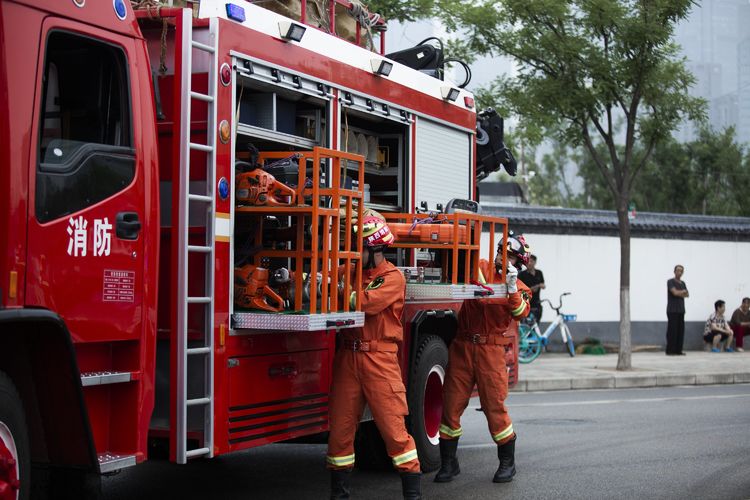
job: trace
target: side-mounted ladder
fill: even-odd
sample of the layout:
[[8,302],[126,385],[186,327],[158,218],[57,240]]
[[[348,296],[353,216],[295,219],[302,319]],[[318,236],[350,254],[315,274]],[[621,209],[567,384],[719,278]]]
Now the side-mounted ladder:
[[[189,458],[214,455],[214,331],[215,194],[216,160],[216,108],[218,69],[218,18],[210,19],[207,44],[194,40],[192,11],[184,8],[176,20],[177,31],[176,40],[180,47],[175,54],[175,80],[179,79],[180,102],[179,145],[179,174],[173,177],[173,182],[179,182],[179,198],[177,249],[176,330],[173,334],[174,364],[173,368],[171,454],[174,461],[183,465]],[[191,135],[191,108],[197,102],[203,102],[207,108],[205,144],[193,142]],[[192,88],[193,62],[194,53],[208,55],[207,93],[194,92]],[[188,429],[188,413],[191,408],[202,408],[202,437],[199,447],[188,450],[188,432],[198,429]],[[189,241],[190,213],[205,219],[205,241],[197,246]],[[199,165],[192,165],[191,155],[194,151],[205,152],[205,187],[195,192],[202,183],[191,181],[191,173],[198,174]],[[192,335],[188,340],[189,314],[195,314],[199,309],[203,311],[204,320],[202,336]],[[202,393],[195,395],[196,389],[188,386],[188,375],[200,370],[202,363],[203,369]],[[198,295],[190,295],[188,285],[196,280],[204,282],[204,290]],[[190,255],[203,255],[205,266],[190,265]]]

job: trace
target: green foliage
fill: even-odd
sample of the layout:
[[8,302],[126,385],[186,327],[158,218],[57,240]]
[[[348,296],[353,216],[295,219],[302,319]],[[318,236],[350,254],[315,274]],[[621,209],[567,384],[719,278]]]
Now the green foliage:
[[[438,3],[450,28],[465,31],[467,44],[478,54],[508,55],[514,58],[517,72],[513,77],[501,76],[488,88],[478,94],[480,104],[494,103],[499,111],[518,115],[526,140],[533,143],[552,137],[575,147],[583,146],[605,181],[617,208],[624,211],[638,170],[643,167],[656,144],[669,138],[672,130],[683,118],[702,119],[705,103],[688,95],[687,90],[695,81],[677,55],[677,47],[671,42],[674,26],[688,15],[693,0],[651,0],[647,2],[630,0],[484,0],[462,3],[446,0]],[[623,125],[621,132],[616,131],[618,119]],[[636,149],[638,141],[645,147]]]
[[750,216],[750,151],[746,152],[736,143],[733,127],[720,132],[704,128],[694,140],[684,145],[671,140],[658,145],[635,186],[633,198],[640,210],[681,213],[697,213],[711,215]]
[[[702,128],[696,139],[688,143],[679,143],[671,138],[656,145],[651,156],[633,185],[630,201],[635,203],[638,211],[735,216],[750,216],[750,149],[745,149],[736,143],[733,129],[718,131]],[[611,193],[603,181],[594,160],[588,152],[568,152],[566,148],[558,144],[554,155],[546,155],[542,163],[550,162],[551,166],[542,171],[549,179],[542,183],[535,183],[536,176],[529,183],[528,198],[535,204],[612,210],[616,208]],[[582,193],[576,196],[564,187],[558,173],[562,170],[559,164],[568,162],[576,164],[583,186]],[[607,147],[598,143],[597,148],[604,155]],[[636,144],[637,154],[642,154],[643,145]]]
[[366,2],[369,12],[380,14],[384,16],[386,20],[403,21],[414,21],[418,19],[430,17],[434,14],[435,0],[415,0],[411,1],[391,0],[374,0]]

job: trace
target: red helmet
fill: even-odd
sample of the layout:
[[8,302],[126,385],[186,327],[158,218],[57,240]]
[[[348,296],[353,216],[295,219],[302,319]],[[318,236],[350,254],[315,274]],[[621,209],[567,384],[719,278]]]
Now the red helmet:
[[362,226],[362,236],[365,246],[370,248],[375,247],[387,246],[393,243],[395,239],[384,219],[371,215],[363,217]]
[[[528,265],[531,250],[523,235],[519,234],[515,234],[511,231],[508,236],[506,247],[508,255],[515,255],[523,265]],[[502,245],[503,241],[501,240],[498,244],[498,249]]]

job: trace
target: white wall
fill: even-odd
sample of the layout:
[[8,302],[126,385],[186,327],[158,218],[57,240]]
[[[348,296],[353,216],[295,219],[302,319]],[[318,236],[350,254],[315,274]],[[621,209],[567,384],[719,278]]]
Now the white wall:
[[[739,306],[742,296],[750,296],[750,242],[672,240],[668,239],[633,239],[631,241],[631,321],[666,321],[666,281],[673,276],[673,268],[677,263],[685,266],[684,278],[691,295],[686,300],[686,321],[704,321],[713,310],[713,303],[718,299],[726,300],[728,315]],[[573,294],[564,298],[563,312],[578,314],[578,321],[597,322],[619,321],[619,239],[615,237],[537,234],[526,233],[525,237],[538,259],[537,267],[543,271],[547,288],[542,291],[542,298],[549,298],[555,305],[561,292],[569,291]],[[545,311],[545,321],[551,317]],[[485,233],[484,244],[489,244]]]

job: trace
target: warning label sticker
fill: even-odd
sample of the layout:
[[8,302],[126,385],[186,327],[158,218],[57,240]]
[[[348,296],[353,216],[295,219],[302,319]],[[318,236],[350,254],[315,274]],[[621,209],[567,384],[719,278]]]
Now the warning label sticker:
[[105,270],[103,281],[103,301],[108,302],[134,302],[135,278],[135,271],[109,270]]

